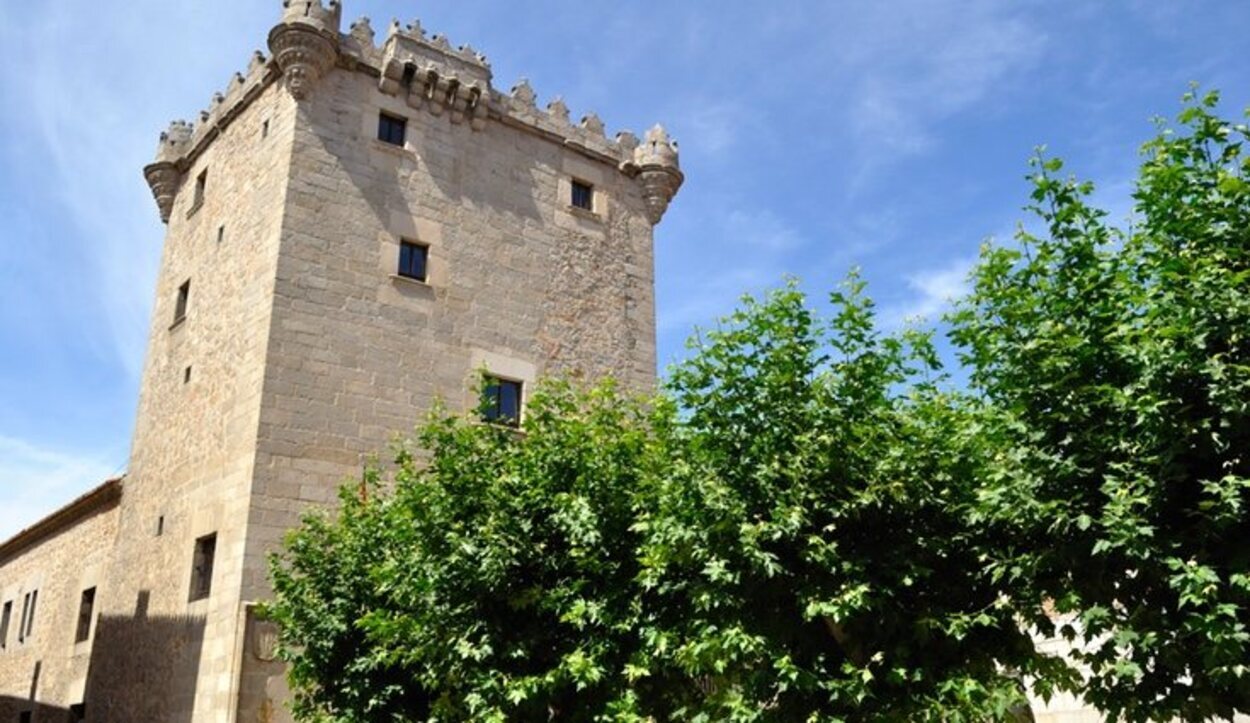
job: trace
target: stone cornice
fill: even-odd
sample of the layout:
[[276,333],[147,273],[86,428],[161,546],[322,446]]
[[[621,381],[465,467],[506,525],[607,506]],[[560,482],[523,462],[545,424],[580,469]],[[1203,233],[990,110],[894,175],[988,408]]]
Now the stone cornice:
[[316,92],[316,85],[335,67],[376,77],[381,93],[403,98],[409,106],[482,131],[490,120],[555,142],[596,162],[607,164],[639,182],[652,224],[658,223],[684,179],[679,166],[677,145],[659,125],[642,142],[628,130],[607,138],[603,121],[593,111],[574,123],[563,100],[559,96],[540,109],[534,89],[523,79],[506,94],[494,90],[491,69],[486,57],[469,46],[453,46],[444,35],[428,36],[417,20],[405,26],[394,21],[380,47],[367,17],[354,22],[347,34],[340,34],[341,5],[335,0],[285,0],[283,18],[268,35],[272,60],[257,51],[246,75],[237,73],[224,94],[219,92],[194,126],[178,120],[162,135],[156,161],[143,170],[166,222],[185,173],[210,143],[272,83],[280,79],[298,103]]
[[107,481],[0,544],[0,564],[6,563],[22,552],[62,530],[75,524],[91,515],[114,506],[121,498],[123,478],[119,477]]

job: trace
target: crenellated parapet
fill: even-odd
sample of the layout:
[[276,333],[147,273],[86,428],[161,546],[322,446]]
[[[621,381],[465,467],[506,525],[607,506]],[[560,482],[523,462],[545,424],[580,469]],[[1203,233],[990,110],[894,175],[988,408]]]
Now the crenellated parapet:
[[225,89],[212,95],[208,107],[200,112],[194,124],[181,120],[175,121],[161,134],[155,160],[143,170],[158,206],[162,221],[167,223],[179,188],[190,160],[263,91],[270,79],[271,63],[262,52],[255,51],[245,73],[237,72],[232,76]]
[[374,76],[382,93],[403,99],[410,108],[447,118],[450,123],[481,131],[492,121],[534,133],[614,167],[640,184],[651,223],[658,223],[685,179],[678,164],[677,143],[658,125],[641,141],[631,132],[622,130],[609,138],[603,120],[592,111],[576,119],[560,96],[541,106],[533,88],[523,78],[505,94],[494,89],[491,66],[484,55],[467,45],[454,45],[445,35],[429,35],[418,20],[405,24],[393,20],[380,46],[369,18],[361,18],[350,25],[347,33],[340,33],[342,10],[339,0],[284,0],[282,18],[269,34],[270,59],[256,52],[246,73],[235,74],[225,90],[216,94],[193,126],[178,123],[163,135],[157,160],[144,171],[166,222],[186,167],[209,141],[273,80],[280,79],[297,103],[309,98],[320,81],[335,68]]
[[408,105],[415,109],[424,109],[434,115],[447,115],[452,124],[468,123],[474,130],[484,130],[490,111],[492,73],[486,59],[469,46],[453,47],[445,36],[436,35],[428,39],[418,20],[405,26],[394,20],[377,57],[380,71],[379,89],[388,95],[404,97]]
[[325,6],[321,0],[284,0],[284,10],[281,22],[270,31],[268,43],[270,50],[283,74],[287,89],[296,100],[303,100],[311,92],[311,88],[337,63],[340,45],[341,6],[337,0],[329,0]]

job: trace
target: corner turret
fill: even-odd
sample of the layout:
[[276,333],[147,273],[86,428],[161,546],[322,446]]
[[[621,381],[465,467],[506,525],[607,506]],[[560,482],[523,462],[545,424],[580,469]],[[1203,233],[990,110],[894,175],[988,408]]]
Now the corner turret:
[[269,35],[268,44],[275,61],[283,74],[288,91],[298,101],[307,97],[313,85],[336,64],[340,43],[341,5],[337,0],[329,0],[324,6],[321,0],[285,0],[282,21],[272,29]]
[[658,123],[646,135],[645,139],[634,151],[634,160],[643,188],[643,194],[647,207],[647,215],[653,225],[659,223],[684,180],[684,176],[679,167],[678,145]]
[[174,121],[166,132],[161,134],[155,162],[145,167],[144,174],[157,203],[162,222],[168,222],[181,178],[181,173],[178,169],[178,161],[188,149],[192,136],[192,127],[184,121]]

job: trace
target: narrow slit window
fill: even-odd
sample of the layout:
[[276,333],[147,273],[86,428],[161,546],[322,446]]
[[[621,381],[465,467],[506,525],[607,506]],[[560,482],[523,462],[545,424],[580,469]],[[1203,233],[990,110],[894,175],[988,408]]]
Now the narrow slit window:
[[179,288],[177,294],[174,319],[174,324],[180,323],[185,319],[189,302],[190,280],[186,280]]
[[38,597],[38,590],[27,592],[24,597],[22,615],[18,631],[18,638],[19,642],[24,642],[28,640],[32,637],[35,619]]
[[207,170],[203,170],[196,178],[193,198],[192,209],[198,209],[202,204],[204,200],[206,190],[207,174]]
[[33,636],[33,632],[38,600],[38,590],[33,590],[30,595],[30,612],[27,620],[25,633],[28,640]]
[[218,227],[216,240],[219,245],[224,241],[225,227],[224,225]]
[[194,601],[204,599],[210,596],[216,547],[217,537],[215,533],[196,539],[194,554],[190,595],[190,600]]
[[262,139],[268,138],[270,127],[270,121],[268,120],[263,121],[261,131]]
[[492,423],[516,427],[520,424],[523,388],[521,382],[494,377],[487,377],[483,390],[482,413],[483,420]]
[[7,649],[8,641],[8,634],[11,622],[13,603],[12,601],[6,601],[3,606],[3,609],[0,613],[0,649]]
[[183,383],[187,384],[191,381],[192,375],[192,366],[187,366],[184,370],[183,379]]
[[92,587],[82,592],[77,628],[74,642],[79,643],[87,641],[90,637],[94,612],[94,607],[96,592],[96,588]]
[[428,247],[423,245],[408,241],[402,241],[400,245],[400,252],[398,274],[404,277],[424,282],[427,278]]
[[28,591],[23,598],[22,610],[17,630],[17,639],[19,643],[25,642],[26,637],[25,631],[27,619],[30,609],[30,594]]
[[593,186],[582,181],[574,180],[571,185],[571,204],[573,207],[589,211],[593,211],[593,197],[594,193]]
[[385,113],[379,114],[378,136],[378,140],[388,144],[403,147],[405,143],[406,129],[406,120],[402,118]]

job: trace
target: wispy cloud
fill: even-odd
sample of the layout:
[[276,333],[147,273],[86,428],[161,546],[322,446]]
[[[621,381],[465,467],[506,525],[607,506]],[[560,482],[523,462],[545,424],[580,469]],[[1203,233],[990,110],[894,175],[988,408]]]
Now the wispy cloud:
[[766,132],[758,114],[739,103],[725,100],[711,100],[697,101],[684,98],[685,103],[671,115],[670,124],[681,132],[682,151],[688,154],[692,152],[705,156],[715,157],[739,147],[744,137],[750,135],[758,136]]
[[678,289],[673,289],[675,296],[662,306],[659,313],[658,328],[661,334],[691,333],[696,325],[709,325],[732,311],[744,294],[757,294],[770,285],[782,283],[782,274],[751,267],[723,273],[719,273],[684,280]]
[[961,258],[944,266],[909,273],[905,277],[907,298],[885,305],[881,312],[881,321],[888,328],[897,328],[912,320],[924,320],[933,322],[956,301],[966,295],[970,290],[969,274],[977,261],[977,257]]
[[846,107],[850,124],[861,142],[869,144],[871,161],[880,162],[899,154],[910,154],[925,150],[935,141],[934,126],[1004,90],[1005,81],[1040,61],[1047,37],[1021,17],[1012,4],[974,0],[956,5],[919,1],[896,4],[855,4],[856,13],[845,13],[850,21],[844,25],[841,58],[847,75],[857,79]]
[[[6,122],[14,125],[30,146],[30,171],[50,191],[48,197],[64,215],[57,222],[75,235],[61,243],[80,247],[74,256],[86,265],[75,270],[103,316],[103,328],[84,328],[83,332],[98,337],[132,378],[137,378],[141,367],[162,231],[152,201],[140,174],[155,149],[157,133],[172,116],[190,117],[229,76],[224,69],[219,82],[210,81],[202,66],[189,74],[180,65],[153,64],[153,57],[212,57],[214,63],[247,62],[244,50],[235,58],[223,57],[216,38],[224,36],[229,19],[223,12],[202,17],[185,7],[156,9],[153,3],[141,0],[133,9],[134,19],[97,28],[95,17],[62,3],[18,12],[21,32],[7,32],[4,45],[25,62],[0,68],[0,83],[21,100],[21,113],[4,113]],[[154,33],[144,21],[150,12],[164,23],[179,16],[199,30],[185,35]],[[162,98],[159,107],[144,102],[149,94]],[[67,38],[91,39],[68,44]],[[82,73],[84,66],[99,72]]]
[[772,210],[765,209],[735,208],[723,217],[720,223],[722,233],[721,238],[730,245],[753,247],[761,251],[777,253],[793,250],[803,245],[805,240],[799,230]]
[[88,456],[41,447],[22,440],[0,436],[0,491],[5,502],[0,507],[0,541],[5,539],[64,504],[70,501],[87,489],[102,482],[121,471],[107,460],[110,455]]

